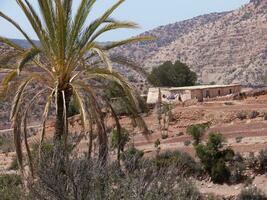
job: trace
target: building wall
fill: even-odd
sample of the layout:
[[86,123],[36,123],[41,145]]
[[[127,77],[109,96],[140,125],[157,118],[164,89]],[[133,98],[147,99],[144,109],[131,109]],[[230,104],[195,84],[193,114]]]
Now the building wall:
[[213,98],[221,96],[225,96],[233,94],[236,94],[241,92],[241,86],[230,86],[226,87],[210,88],[206,88],[195,90],[191,90],[191,93],[192,99],[196,98],[200,101],[201,101],[205,98]]
[[[184,101],[192,99],[198,99],[198,101],[202,101],[206,98],[213,98],[221,96],[224,96],[232,94],[236,94],[241,92],[241,86],[237,85],[228,85],[230,86],[214,87],[210,87],[204,88],[206,87],[193,88],[195,89],[188,88],[184,89],[178,88],[177,89],[161,88],[162,103],[163,102],[172,102],[181,100]],[[156,104],[154,103],[158,102],[159,88],[150,88],[148,93],[147,100],[147,104]]]

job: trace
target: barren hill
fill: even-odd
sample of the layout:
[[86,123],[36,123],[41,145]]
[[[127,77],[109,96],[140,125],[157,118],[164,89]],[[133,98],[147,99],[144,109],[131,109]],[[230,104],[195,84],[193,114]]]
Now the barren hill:
[[267,54],[267,0],[251,0],[249,4],[241,7],[240,9],[229,12],[208,14],[191,19],[160,27],[142,34],[155,36],[157,40],[129,45],[114,50],[113,53],[118,53],[130,57],[149,71],[154,67],[168,60],[174,61],[178,59],[188,64],[199,76],[199,81],[205,83],[214,82],[220,84],[226,84],[236,82],[248,85],[258,85],[262,83],[262,76],[266,74]]

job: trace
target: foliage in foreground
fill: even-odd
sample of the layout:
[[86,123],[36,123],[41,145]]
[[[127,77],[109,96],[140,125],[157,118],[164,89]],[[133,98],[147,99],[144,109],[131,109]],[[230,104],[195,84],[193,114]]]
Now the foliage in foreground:
[[0,175],[0,199],[3,200],[17,200],[21,199],[23,194],[21,186],[22,182],[20,176],[11,174],[12,175]]
[[153,166],[152,162],[140,158],[142,153],[133,148],[132,148],[127,151],[126,155],[129,155],[127,162],[131,162],[130,158],[133,158],[132,163],[138,163],[134,169],[133,167],[130,171],[123,168],[118,167],[117,163],[111,163],[105,166],[101,165],[96,160],[88,160],[87,156],[78,157],[73,154],[73,158],[68,160],[64,166],[64,168],[59,169],[55,166],[51,165],[49,157],[44,157],[45,161],[37,173],[39,178],[30,189],[30,196],[36,200],[44,198],[48,200],[64,199],[91,200],[101,199],[114,200],[120,199],[125,200],[134,200],[138,199],[147,200],[158,200],[162,199],[173,200],[171,199],[184,200],[190,199],[193,200],[199,200],[203,199],[198,191],[191,182],[186,180],[180,176],[180,171],[173,167],[167,167],[163,169],[159,169]]

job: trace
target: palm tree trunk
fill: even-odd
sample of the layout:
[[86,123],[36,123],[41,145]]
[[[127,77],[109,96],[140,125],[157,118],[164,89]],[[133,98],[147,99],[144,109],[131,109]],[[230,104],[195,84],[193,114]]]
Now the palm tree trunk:
[[[66,118],[68,115],[68,109],[71,97],[71,93],[67,91],[64,91],[64,96],[62,91],[58,91],[57,98],[57,103],[56,122],[55,126],[54,143],[54,154],[53,156],[54,162],[63,162],[66,156],[66,150],[68,131],[68,122],[65,122],[64,110],[66,107]],[[64,104],[65,101],[65,106]]]

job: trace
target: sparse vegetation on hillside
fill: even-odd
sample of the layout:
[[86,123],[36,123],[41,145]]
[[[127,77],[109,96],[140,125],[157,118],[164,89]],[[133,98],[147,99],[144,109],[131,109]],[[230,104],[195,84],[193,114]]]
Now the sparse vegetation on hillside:
[[172,62],[168,61],[156,68],[154,68],[148,78],[150,81],[154,86],[167,87],[175,87],[190,86],[195,85],[197,80],[197,76],[196,73],[191,71],[188,66],[183,63],[179,61],[177,61],[173,64]]

